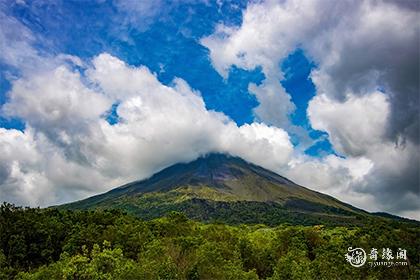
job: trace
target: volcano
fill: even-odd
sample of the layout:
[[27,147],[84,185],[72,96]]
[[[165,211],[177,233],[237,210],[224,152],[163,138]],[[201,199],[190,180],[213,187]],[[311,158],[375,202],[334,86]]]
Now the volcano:
[[114,189],[106,193],[98,195],[76,202],[60,206],[60,208],[73,210],[78,209],[90,210],[95,209],[120,209],[144,219],[150,219],[162,216],[172,211],[183,212],[190,218],[202,221],[218,221],[231,224],[241,224],[239,223],[277,225],[282,223],[297,224],[353,224],[364,223],[374,215],[345,203],[325,194],[311,190],[273,172],[239,158],[224,154],[216,154],[212,153],[201,157],[189,163],[179,163],[164,169],[147,179],[130,183]]

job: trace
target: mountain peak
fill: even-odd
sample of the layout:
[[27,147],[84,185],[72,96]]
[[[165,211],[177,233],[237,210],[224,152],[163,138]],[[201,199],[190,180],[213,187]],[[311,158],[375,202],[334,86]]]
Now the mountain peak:
[[201,160],[220,161],[227,161],[233,158],[238,158],[240,157],[235,157],[227,153],[213,152],[205,154],[204,154],[197,158],[197,160],[203,159]]
[[238,157],[234,157],[227,154],[217,153],[212,153],[201,156],[196,160],[186,164],[193,170],[194,170],[192,176],[198,178],[207,178],[208,180],[219,181],[234,179],[243,174],[238,167],[243,166],[247,164],[245,161]]
[[231,154],[212,152],[214,153],[210,153],[202,155],[196,159],[188,163],[190,164],[196,162],[202,165],[208,166],[210,168],[216,168],[227,164],[231,164],[244,165],[251,164],[239,157],[230,155]]
[[[223,214],[229,216],[225,209],[249,211],[248,207],[262,209],[271,213],[264,222],[276,223],[279,221],[271,221],[270,215],[274,215],[279,218],[284,215],[283,220],[288,220],[291,216],[309,215],[311,219],[317,221],[320,214],[327,219],[340,215],[346,216],[363,213],[364,212],[324,194],[319,193],[298,185],[287,179],[273,172],[234,156],[220,153],[209,153],[187,163],[178,163],[164,169],[144,180],[136,181],[114,189],[106,193],[63,206],[69,209],[116,208],[122,208],[141,216],[150,218],[162,215],[170,210],[182,211],[194,218],[197,214],[199,219],[207,220]],[[258,222],[260,214],[254,212],[253,222]],[[312,212],[316,213],[315,218],[311,216]],[[240,216],[234,219],[242,220]],[[291,210],[294,214],[289,214]]]
[[200,163],[200,164],[215,168],[216,168],[221,165],[234,162],[239,162],[241,161],[245,163],[245,161],[238,157],[231,156],[230,154],[220,153],[210,153],[202,155],[201,156],[194,160],[186,164],[190,164],[196,162]]

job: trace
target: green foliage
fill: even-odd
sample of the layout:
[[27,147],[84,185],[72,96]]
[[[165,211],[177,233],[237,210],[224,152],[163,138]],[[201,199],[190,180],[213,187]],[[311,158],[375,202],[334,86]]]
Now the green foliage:
[[[206,224],[188,219],[184,214],[175,212],[154,220],[144,221],[118,211],[67,211],[51,209],[39,209],[19,208],[9,204],[5,204],[0,207],[0,279],[94,279],[186,279],[190,280],[205,279],[361,279],[416,279],[419,275],[420,228],[416,225],[381,222],[362,227],[303,226],[281,225],[274,227],[262,225],[228,225],[220,223]],[[345,261],[344,256],[348,247],[380,248],[389,247],[395,250],[405,247],[411,266],[401,267],[370,267],[366,265],[356,269]]]
[[[134,261],[124,257],[121,249],[100,248],[96,243],[90,252],[86,250],[82,253],[70,257],[68,254],[63,254],[60,260],[47,266],[44,266],[32,273],[25,272],[19,273],[16,277],[16,279],[26,280],[61,279],[100,280],[98,279],[114,280],[137,279],[141,279],[142,271],[140,266]],[[105,248],[107,243],[105,242]]]

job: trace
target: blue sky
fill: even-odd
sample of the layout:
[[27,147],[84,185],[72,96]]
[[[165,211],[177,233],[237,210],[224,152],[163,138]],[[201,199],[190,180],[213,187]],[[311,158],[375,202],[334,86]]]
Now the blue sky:
[[420,219],[420,184],[418,174],[420,168],[419,87],[419,7],[410,2],[365,0],[353,1],[314,0],[256,1],[171,1],[93,0],[89,1],[3,0],[0,4],[0,199],[24,205],[43,206],[71,201],[102,192],[129,181],[144,178],[165,167],[180,161],[189,161],[209,152],[223,152],[238,156],[279,173],[304,186],[323,192],[370,211],[384,211]]
[[[135,66],[144,65],[157,74],[159,80],[164,84],[170,84],[175,76],[184,79],[193,88],[200,91],[208,109],[223,112],[239,125],[254,121],[253,109],[259,104],[253,93],[248,91],[248,83],[260,84],[264,77],[259,66],[252,70],[244,70],[234,66],[230,70],[228,78],[224,79],[212,66],[207,49],[199,43],[200,38],[210,35],[217,24],[240,25],[242,18],[242,9],[246,7],[246,1],[225,2],[219,6],[216,2],[206,3],[201,2],[193,3],[175,4],[170,2],[161,4],[163,17],[152,14],[145,16],[147,20],[138,19],[139,26],[134,27],[129,23],[121,24],[121,18],[125,16],[110,0],[99,3],[92,1],[61,1],[48,3],[36,2],[26,5],[17,4],[10,0],[6,12],[20,21],[38,37],[43,39],[36,42],[37,51],[48,53],[64,53],[77,56],[84,59],[89,59],[102,52],[107,52]],[[284,79],[279,80],[291,97],[296,109],[290,116],[292,123],[303,128],[309,132],[315,143],[304,151],[309,155],[318,156],[334,152],[326,134],[312,129],[306,115],[306,111],[309,100],[315,95],[315,89],[309,76],[315,64],[309,60],[301,49],[295,49],[285,60],[280,63],[279,67],[285,74]],[[1,69],[1,83],[0,102],[5,103],[10,84],[6,78],[8,72],[14,70],[4,65]],[[13,119],[0,118],[1,127],[24,129],[24,122]],[[293,144],[299,144],[299,136],[292,134]]]

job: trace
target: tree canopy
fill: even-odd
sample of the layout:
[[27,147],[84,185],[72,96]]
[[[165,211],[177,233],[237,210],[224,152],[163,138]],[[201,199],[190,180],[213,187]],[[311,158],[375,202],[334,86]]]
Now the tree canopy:
[[[184,214],[173,212],[161,218],[145,221],[117,210],[105,211],[72,211],[66,210],[22,208],[4,203],[0,208],[0,279],[159,279],[331,279],[419,279],[420,253],[419,227],[407,224],[391,224],[383,221],[363,227],[357,226],[336,227],[319,225],[313,226],[294,226],[285,224],[274,227],[263,225],[228,225],[221,223],[203,223],[188,219]],[[390,267],[383,266],[373,267],[365,266],[357,268],[347,263],[344,256],[348,247],[377,248],[406,249],[410,265]]]

